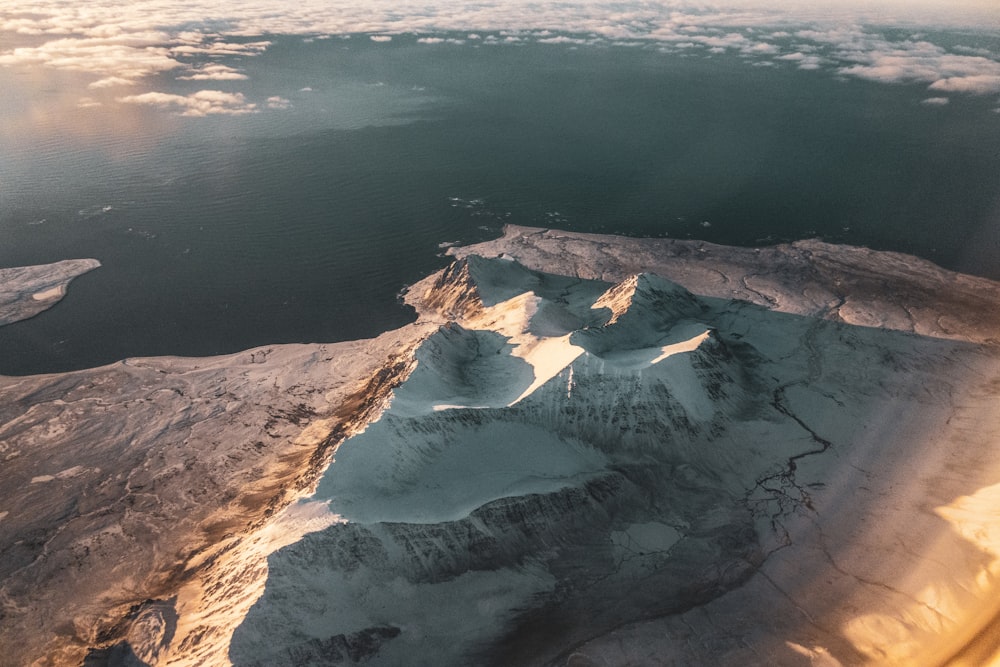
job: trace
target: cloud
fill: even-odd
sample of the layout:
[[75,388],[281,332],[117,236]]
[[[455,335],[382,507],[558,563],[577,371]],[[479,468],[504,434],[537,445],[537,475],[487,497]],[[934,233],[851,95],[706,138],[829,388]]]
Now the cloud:
[[215,80],[246,80],[248,77],[234,68],[222,64],[214,63],[210,63],[194,69],[191,73],[176,77],[180,80],[192,80],[196,81]]
[[191,44],[181,44],[170,49],[174,55],[201,55],[218,56],[229,55],[233,56],[246,55],[254,55],[262,52],[272,44],[268,41],[260,41],[248,43],[222,42],[223,41]]
[[946,97],[933,97],[924,99],[921,103],[926,105],[937,106],[941,106],[949,104],[950,100]]
[[466,43],[466,40],[453,38],[431,37],[422,37],[417,39],[417,42],[421,44],[433,45],[442,44],[448,44],[461,45]]
[[953,47],[952,50],[957,52],[987,57],[991,57],[994,55],[989,49],[971,47],[960,45]]
[[279,96],[272,96],[267,99],[266,104],[269,109],[287,109],[292,107],[290,100]]
[[843,67],[838,70],[841,74],[887,83],[922,82],[929,83],[932,91],[986,94],[1000,91],[1000,63],[983,57],[949,54],[940,47],[924,42],[915,44],[909,42],[885,50],[875,49],[862,53],[850,54],[846,57],[861,61],[859,64]]
[[594,40],[580,39],[582,38],[571,37],[564,35],[559,35],[557,36],[545,37],[535,40],[539,43],[544,44],[553,44],[557,45],[561,44],[580,45],[591,43]]
[[711,11],[698,0],[655,0],[632,4],[584,0],[482,0],[475,3],[457,3],[440,0],[333,0],[287,3],[270,0],[220,0],[210,5],[169,0],[144,0],[131,11],[128,4],[116,2],[90,3],[85,7],[63,0],[32,0],[29,14],[12,3],[0,11],[0,30],[39,35],[103,35],[176,25],[181,32],[246,36],[281,34],[317,35],[356,33],[388,34],[498,31],[505,29],[537,30],[548,29],[578,34],[594,34],[616,39],[637,37],[664,25],[787,27],[817,22],[842,22],[845,16],[861,25],[922,21],[929,25],[963,25],[968,26],[997,25],[994,0],[849,0],[817,0],[808,3],[785,0],[720,0]]
[[762,42],[751,44],[741,48],[741,52],[750,55],[766,55],[779,53],[780,49],[773,44]]
[[93,73],[108,78],[134,79],[154,73],[171,70],[181,66],[171,55],[168,49],[151,42],[147,35],[111,39],[67,38],[53,40],[36,47],[20,47],[0,54],[0,66],[42,65],[57,69]]
[[[32,0],[30,10],[0,2],[0,44],[18,44],[17,48],[0,48],[0,66],[39,66],[91,74],[93,89],[128,85],[167,71],[183,81],[241,81],[247,76],[226,58],[245,58],[263,53],[270,45],[264,35],[300,35],[309,40],[361,34],[376,42],[390,42],[394,35],[413,34],[421,44],[462,43],[452,35],[460,34],[484,44],[563,43],[650,44],[658,48],[703,49],[710,53],[738,52],[746,57],[795,62],[800,69],[834,68],[840,75],[887,83],[922,83],[939,92],[978,94],[1000,92],[1000,55],[971,45],[945,48],[913,35],[917,24],[1000,29],[995,0],[815,0],[809,3],[784,0],[719,0],[710,6],[698,0],[652,0],[626,4],[604,0],[480,0],[472,4],[435,0],[306,0],[276,3],[271,0],[220,0],[208,7],[179,0],[145,0],[135,5],[119,2],[75,3],[64,0]],[[911,38],[888,38],[878,26],[902,26]],[[198,115],[200,106],[175,101],[168,104],[182,113]],[[3,33],[24,36],[16,40],[4,40]]]
[[717,49],[742,48],[746,48],[752,46],[751,40],[741,33],[733,32],[722,36],[708,35],[700,35],[693,37],[687,37],[692,41]]
[[797,51],[792,53],[778,56],[777,60],[793,62],[798,62],[798,69],[805,70],[815,70],[827,63],[822,57],[812,54],[807,54],[800,51]]
[[137,82],[133,79],[129,79],[118,76],[111,76],[93,82],[88,85],[88,88],[95,89],[123,86],[133,86]]
[[[880,34],[871,32],[857,26],[841,26],[825,30],[801,30],[795,33],[796,38],[813,42],[822,47],[826,58],[840,63],[838,74],[884,83],[927,83],[933,91],[984,94],[1000,92],[1000,62],[980,54],[954,53],[941,46],[915,36],[908,39],[891,40]],[[778,57],[790,60],[801,56],[801,45],[797,45],[800,49],[797,53]]]
[[254,55],[265,50],[270,42],[262,41],[243,43],[222,41],[216,36],[182,31],[172,34],[165,31],[144,31],[128,34],[122,26],[105,26],[79,30],[91,36],[53,39],[37,46],[17,48],[0,53],[0,66],[40,65],[56,69],[92,73],[102,77],[90,85],[96,88],[133,84],[139,79],[158,73],[174,70],[188,71],[177,78],[192,80],[230,80],[247,78],[231,68],[216,63],[199,67],[180,59],[201,56]]
[[1000,73],[996,74],[983,74],[942,78],[932,83],[928,88],[934,91],[979,94],[987,94],[1000,92]]
[[157,92],[152,92],[117,98],[119,103],[151,106],[177,112],[180,116],[199,117],[214,115],[241,115],[256,112],[256,104],[248,103],[243,94],[211,90],[202,90],[187,96]]

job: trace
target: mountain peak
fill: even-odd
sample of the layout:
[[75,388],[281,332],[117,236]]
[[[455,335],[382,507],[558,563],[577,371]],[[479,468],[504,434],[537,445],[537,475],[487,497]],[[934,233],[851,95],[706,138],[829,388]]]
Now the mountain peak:
[[616,323],[619,319],[634,308],[655,308],[658,313],[673,317],[682,315],[687,317],[703,309],[698,298],[682,286],[652,273],[645,272],[632,275],[610,288],[594,303],[593,309],[606,308],[612,312],[607,325]]
[[485,258],[475,254],[455,261],[441,271],[419,282],[408,291],[406,301],[426,317],[432,313],[447,320],[466,320],[483,310],[533,290],[540,282],[539,275],[512,259],[500,258]]

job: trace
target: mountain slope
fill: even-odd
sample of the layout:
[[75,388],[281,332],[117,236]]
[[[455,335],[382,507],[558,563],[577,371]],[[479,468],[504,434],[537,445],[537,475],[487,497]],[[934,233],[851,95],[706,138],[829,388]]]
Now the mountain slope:
[[[449,321],[417,350],[418,363],[378,422],[341,446],[315,494],[341,521],[273,554],[265,593],[235,634],[230,656],[235,664],[508,665],[562,664],[580,646],[647,618],[680,618],[714,603],[759,577],[786,580],[802,566],[776,565],[808,526],[843,532],[846,517],[827,513],[828,468],[837,471],[871,429],[886,429],[884,402],[906,412],[934,405],[955,388],[944,370],[956,363],[972,366],[984,353],[974,346],[778,313],[744,302],[698,297],[657,275],[635,275],[616,285],[578,280],[547,290],[559,278],[530,271],[514,261],[472,257],[449,268],[423,295],[411,289],[410,300]],[[822,646],[847,664],[862,661],[865,652],[834,631],[820,633]],[[963,622],[961,615],[914,624],[929,638],[955,632]],[[564,352],[557,367],[537,362],[531,352],[549,344]],[[787,646],[767,657],[768,664],[794,664],[801,656]],[[630,653],[606,663],[670,664]],[[707,649],[696,660],[727,663]],[[899,538],[925,544],[924,532]],[[882,447],[904,445],[888,438]]]

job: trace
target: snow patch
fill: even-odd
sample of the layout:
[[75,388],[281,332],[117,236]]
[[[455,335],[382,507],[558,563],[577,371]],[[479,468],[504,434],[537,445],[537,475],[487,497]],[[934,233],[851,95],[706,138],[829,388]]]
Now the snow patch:
[[334,461],[321,480],[314,498],[330,502],[346,520],[366,523],[385,522],[436,523],[461,519],[477,508],[495,499],[551,492],[586,479],[605,470],[607,460],[601,452],[581,442],[563,437],[530,424],[496,421],[479,424],[452,420],[441,423],[453,424],[444,440],[437,432],[415,431],[410,422],[384,418],[341,446]]
[[673,355],[681,353],[695,351],[710,335],[710,330],[706,329],[703,333],[684,341],[664,346],[660,348],[661,354],[651,361],[649,365],[654,365]]
[[40,291],[32,294],[32,298],[37,301],[44,301],[62,298],[65,294],[65,285],[58,285],[42,291]]
[[637,555],[646,555],[656,552],[666,552],[682,539],[683,535],[679,530],[671,526],[658,522],[647,522],[638,524],[631,524],[625,531],[615,531],[611,533],[611,541],[615,545],[620,556]]

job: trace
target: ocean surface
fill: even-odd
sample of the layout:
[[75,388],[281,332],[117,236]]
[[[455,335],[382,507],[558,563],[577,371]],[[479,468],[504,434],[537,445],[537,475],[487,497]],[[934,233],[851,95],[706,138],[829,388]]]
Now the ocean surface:
[[[369,337],[413,319],[397,297],[404,287],[445,264],[444,246],[494,238],[506,222],[592,232],[702,239],[724,244],[761,245],[810,238],[913,253],[949,268],[1000,280],[1000,117],[995,96],[953,96],[948,104],[927,104],[927,84],[865,81],[737,53],[665,53],[645,44],[425,44],[406,34],[382,43],[361,36],[326,39],[272,36],[267,51],[239,62],[253,90],[264,91],[255,114],[184,117],[153,106],[108,104],[80,109],[79,96],[97,94],[70,71],[0,68],[0,267],[93,256],[104,266],[74,281],[64,302],[32,319],[0,329],[0,374],[30,374],[97,366],[132,356],[222,354],[271,343],[336,341]],[[161,90],[189,93],[199,85],[162,74],[153,83]]]

